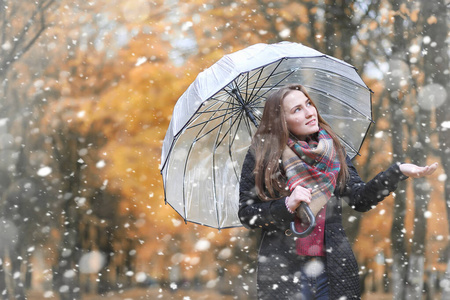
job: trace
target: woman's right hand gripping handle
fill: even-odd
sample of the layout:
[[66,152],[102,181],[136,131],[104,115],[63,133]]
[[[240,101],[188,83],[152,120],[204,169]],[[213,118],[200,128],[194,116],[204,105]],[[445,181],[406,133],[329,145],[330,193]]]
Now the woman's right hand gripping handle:
[[[295,223],[291,221],[291,230],[296,236],[300,237],[304,237],[310,234],[313,230],[316,225],[315,221],[315,217],[309,206],[311,202],[312,194],[312,188],[304,188],[300,186],[295,187],[290,196],[286,198],[286,205],[287,209],[291,212],[298,210],[299,206],[302,206],[305,211],[310,222],[309,226],[304,232],[299,232],[296,230]],[[298,211],[296,215],[299,215]]]

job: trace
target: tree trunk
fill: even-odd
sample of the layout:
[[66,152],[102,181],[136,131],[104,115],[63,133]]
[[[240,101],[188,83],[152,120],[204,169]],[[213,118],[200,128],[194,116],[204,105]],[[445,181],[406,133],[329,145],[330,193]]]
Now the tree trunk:
[[[450,130],[445,130],[442,125],[444,121],[450,120],[450,85],[449,87],[450,77],[448,70],[449,63],[448,48],[446,41],[449,30],[446,17],[448,10],[444,1],[432,1],[422,0],[423,24],[423,36],[429,36],[432,43],[424,44],[423,47],[426,52],[424,56],[424,66],[427,83],[433,83],[441,85],[444,89],[446,93],[446,98],[444,103],[436,108],[435,111],[439,144],[438,153],[440,157],[441,165],[446,175],[444,182],[444,200],[446,204],[447,212],[447,225],[450,232],[450,156],[448,151],[450,142]],[[450,272],[449,267],[447,267],[443,283],[442,288],[442,299],[450,299]],[[450,266],[450,253],[447,253],[447,265]]]
[[5,251],[4,253],[3,245],[0,245],[0,251],[1,255],[0,260],[0,295],[4,298],[2,299],[7,299],[9,298],[9,294],[6,283],[6,279],[4,265]]
[[[404,233],[406,206],[406,182],[401,182],[398,187],[394,201],[392,230],[391,231],[391,238],[393,258],[392,283],[394,299],[405,300],[405,279],[407,274],[408,256],[406,249]],[[391,139],[393,156],[395,161],[404,161],[405,157],[403,146],[404,135],[403,128],[404,126],[402,122],[404,118],[402,107],[402,98],[399,91],[388,90],[390,111],[391,129]],[[403,20],[400,15],[396,15],[394,21],[393,57],[403,57],[406,50],[406,42],[403,33],[404,29],[403,24]],[[394,12],[398,10],[402,2],[401,0],[397,0],[392,3]]]
[[442,289],[442,295],[441,299],[444,300],[450,300],[450,265],[447,261],[447,266],[445,274],[443,279],[441,283]]
[[[430,198],[429,196],[430,190],[428,182],[426,178],[414,179],[413,192],[414,190],[414,230],[409,267],[407,293],[408,299],[422,299],[422,295],[424,275],[424,259],[426,244],[427,221],[425,214],[428,208]],[[429,124],[431,123],[429,112],[419,109],[416,124],[417,140],[412,148],[413,152],[411,155],[411,159],[414,164],[421,166],[426,165],[426,157],[430,155],[429,146],[427,146],[427,140],[430,140],[429,132],[430,130]],[[423,124],[427,124],[426,128]]]
[[25,300],[26,298],[25,294],[24,285],[21,279],[21,270],[22,260],[18,259],[18,257],[17,253],[12,253],[12,255],[10,255],[11,265],[11,269],[13,281],[12,293],[14,294],[14,298],[18,300]]
[[424,254],[418,254],[412,253],[410,256],[410,265],[408,274],[407,295],[407,299],[422,299],[423,282],[424,266]]
[[81,248],[79,244],[79,212],[76,206],[75,198],[81,193],[81,165],[78,161],[77,150],[78,152],[78,143],[77,139],[71,139],[70,133],[61,134],[61,139],[57,141],[60,145],[55,144],[54,150],[59,160],[62,175],[70,171],[65,189],[71,196],[66,199],[62,209],[62,220],[63,236],[61,244],[59,246],[59,263],[57,269],[58,280],[56,282],[56,287],[60,295],[60,300],[72,300],[81,298],[81,294],[78,263],[81,256]]

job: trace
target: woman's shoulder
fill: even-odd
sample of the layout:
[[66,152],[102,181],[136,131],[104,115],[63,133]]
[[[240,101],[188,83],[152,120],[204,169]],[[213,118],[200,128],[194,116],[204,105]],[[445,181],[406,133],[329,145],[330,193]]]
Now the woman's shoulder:
[[243,168],[251,166],[251,171],[253,171],[255,164],[255,152],[253,148],[253,147],[250,146],[248,149],[244,159],[243,166]]
[[346,155],[346,163],[348,167],[354,167],[353,162],[352,164],[352,160],[349,155]]

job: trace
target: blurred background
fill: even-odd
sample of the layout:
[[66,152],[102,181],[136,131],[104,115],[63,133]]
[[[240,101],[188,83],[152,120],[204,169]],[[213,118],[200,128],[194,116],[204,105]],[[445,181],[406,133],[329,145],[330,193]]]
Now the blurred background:
[[0,0],[0,294],[5,299],[255,299],[257,242],[258,233],[241,228],[218,230],[187,223],[165,203],[160,166],[161,145],[176,101],[199,73],[225,55],[259,42],[272,43],[284,40],[301,43],[354,64],[373,92],[373,125],[359,157],[354,162],[362,178],[368,180],[394,162],[401,161],[423,165],[437,161],[440,167],[430,178],[402,181],[396,193],[363,216],[345,207],[345,226],[359,263],[364,299],[450,299],[449,253],[450,173],[449,0],[281,0],[277,1],[257,0],[235,1],[221,0],[97,0],[77,1],[55,0]]

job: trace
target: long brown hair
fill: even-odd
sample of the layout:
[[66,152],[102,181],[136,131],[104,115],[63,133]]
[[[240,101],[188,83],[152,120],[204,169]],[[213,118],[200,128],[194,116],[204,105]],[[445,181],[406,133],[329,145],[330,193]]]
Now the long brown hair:
[[[338,177],[338,181],[341,191],[344,187],[349,176],[345,151],[338,138],[329,125],[321,116],[316,106],[305,89],[302,85],[295,84],[286,86],[271,93],[267,98],[261,120],[258,128],[252,140],[251,146],[255,153],[255,167],[254,171],[256,187],[258,196],[264,200],[271,200],[283,196],[290,195],[286,187],[286,178],[282,167],[280,161],[282,153],[286,146],[289,138],[289,133],[283,109],[283,102],[286,96],[293,91],[297,90],[302,92],[311,102],[317,111],[319,127],[325,130],[332,138],[341,166]],[[312,138],[317,138],[317,135]]]

